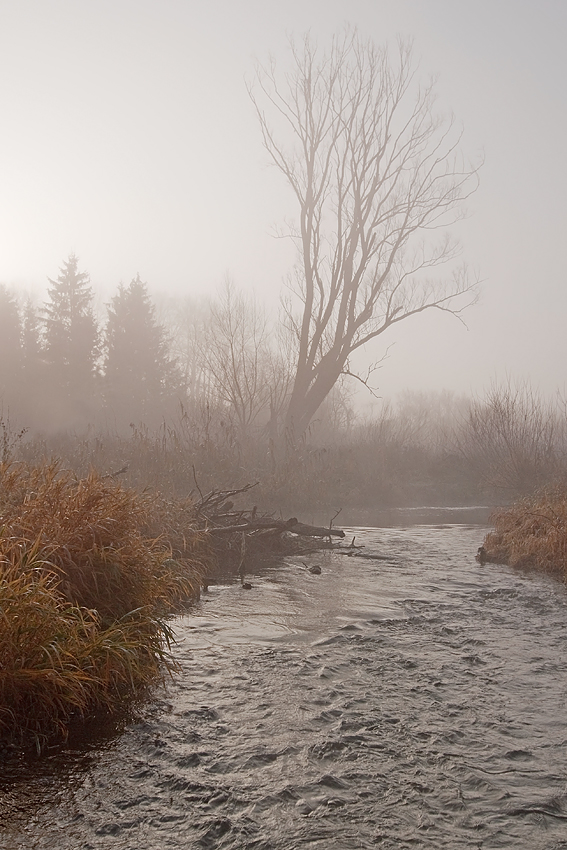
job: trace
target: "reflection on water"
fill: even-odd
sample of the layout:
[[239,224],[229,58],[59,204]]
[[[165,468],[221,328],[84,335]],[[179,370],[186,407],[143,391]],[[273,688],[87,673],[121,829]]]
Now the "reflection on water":
[[[484,530],[460,525],[350,530],[365,555],[379,555],[387,561],[325,552],[266,566],[251,579],[251,591],[229,583],[211,588],[192,614],[177,620],[179,676],[138,722],[89,749],[55,756],[26,777],[5,782],[0,794],[0,847],[12,850],[23,848],[141,848],[258,848],[462,848],[567,848],[566,686],[567,596],[564,588],[543,577],[530,577],[499,567],[481,567],[473,560]],[[307,568],[317,562],[322,575],[312,575]]]

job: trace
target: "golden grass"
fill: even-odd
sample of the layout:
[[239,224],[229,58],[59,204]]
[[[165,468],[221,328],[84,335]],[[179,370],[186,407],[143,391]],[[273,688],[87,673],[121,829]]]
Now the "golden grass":
[[533,496],[524,498],[507,508],[496,511],[492,518],[495,529],[488,534],[483,544],[487,560],[497,563],[505,563],[514,567],[533,567],[557,576],[567,582],[567,493],[563,488],[539,492]]
[[32,743],[39,748],[51,737],[65,735],[71,721],[100,709],[112,712],[122,709],[125,697],[135,695],[174,664],[168,652],[171,632],[164,618],[184,601],[198,595],[205,563],[209,557],[204,535],[197,530],[190,503],[169,503],[156,495],[140,494],[122,487],[113,479],[92,472],[82,480],[52,463],[34,467],[23,464],[0,464],[0,739],[20,745]]

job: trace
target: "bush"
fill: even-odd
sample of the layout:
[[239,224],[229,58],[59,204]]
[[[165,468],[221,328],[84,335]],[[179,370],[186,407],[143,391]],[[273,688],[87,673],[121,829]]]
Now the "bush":
[[487,535],[483,547],[486,560],[496,563],[505,563],[514,567],[533,567],[557,576],[567,582],[567,491],[563,488],[541,491],[533,496],[524,498],[507,508],[501,509],[494,513],[492,519],[495,529]]
[[203,534],[197,530],[190,503],[168,504],[161,496],[137,493],[93,472],[82,480],[53,463],[33,467],[23,464],[0,464],[0,739],[21,745],[33,741],[38,748],[55,735],[65,735],[71,720],[101,709],[112,712],[121,709],[125,696],[133,696],[174,664],[168,652],[171,634],[165,618],[178,604],[199,594],[205,560],[210,557]]

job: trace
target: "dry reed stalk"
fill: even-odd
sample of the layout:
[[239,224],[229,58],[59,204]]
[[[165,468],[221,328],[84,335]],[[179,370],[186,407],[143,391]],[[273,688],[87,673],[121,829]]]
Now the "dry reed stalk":
[[[139,607],[166,610],[183,599],[198,596],[203,569],[203,561],[207,556],[205,537],[197,531],[188,504],[175,510],[169,505],[171,515],[166,525],[167,508],[163,499],[124,488],[114,480],[91,472],[85,479],[78,479],[70,472],[60,470],[56,462],[38,467],[15,465],[0,471],[0,524],[4,529],[0,543],[0,556],[9,540],[31,542],[49,563],[49,568],[60,577],[60,589],[73,604],[97,610],[103,621],[110,622]],[[174,538],[175,553],[170,538]]]
[[522,499],[509,507],[495,512],[492,518],[495,529],[485,538],[484,545],[487,560],[497,563],[505,563],[514,567],[533,567],[558,576],[567,582],[567,493],[563,490],[554,490],[541,491],[533,496]]
[[93,472],[83,480],[53,463],[36,466],[0,464],[0,739],[20,745],[32,743],[39,749],[49,739],[66,735],[70,722],[100,709],[111,712],[122,710],[125,697],[132,697],[175,666],[169,652],[171,632],[165,618],[180,602],[198,595],[208,552],[203,535],[196,530],[188,503],[171,512],[166,528],[167,505],[160,497],[137,493]]

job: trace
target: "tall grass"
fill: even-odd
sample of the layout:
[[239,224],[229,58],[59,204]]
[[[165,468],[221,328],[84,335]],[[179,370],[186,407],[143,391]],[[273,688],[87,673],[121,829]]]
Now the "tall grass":
[[521,499],[509,507],[498,510],[493,516],[494,530],[488,534],[484,542],[485,558],[493,563],[505,563],[514,567],[532,567],[546,572],[567,581],[567,491],[562,488],[541,491],[532,496]]
[[158,495],[140,494],[121,486],[115,479],[92,472],[81,480],[55,463],[33,466],[11,463],[0,465],[0,739],[20,745],[32,743],[39,748],[52,737],[66,734],[70,721],[101,709],[112,712],[122,709],[124,699],[135,695],[174,664],[168,651],[171,633],[165,617],[180,604],[198,595],[205,563],[210,556],[204,535],[198,531],[190,503],[169,503]]

